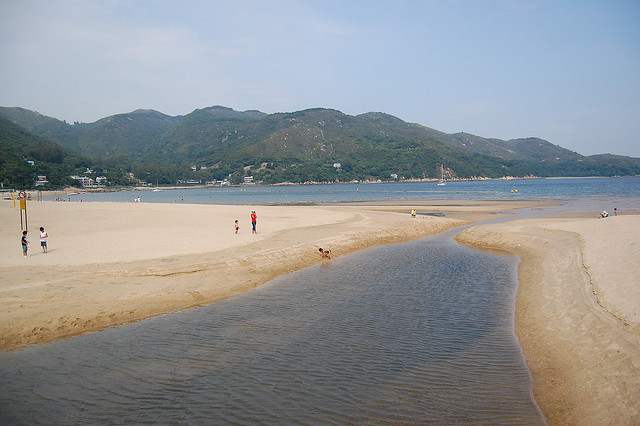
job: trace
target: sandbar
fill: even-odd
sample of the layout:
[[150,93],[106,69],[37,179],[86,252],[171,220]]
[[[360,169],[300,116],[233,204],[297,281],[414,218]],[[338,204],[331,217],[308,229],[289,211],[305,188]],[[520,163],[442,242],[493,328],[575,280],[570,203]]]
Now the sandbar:
[[598,219],[593,211],[588,218],[550,218],[517,220],[505,223],[479,225],[466,230],[455,236],[458,242],[477,247],[507,251],[520,256],[519,285],[516,301],[516,332],[533,379],[534,398],[550,424],[640,424],[640,214],[632,214]]

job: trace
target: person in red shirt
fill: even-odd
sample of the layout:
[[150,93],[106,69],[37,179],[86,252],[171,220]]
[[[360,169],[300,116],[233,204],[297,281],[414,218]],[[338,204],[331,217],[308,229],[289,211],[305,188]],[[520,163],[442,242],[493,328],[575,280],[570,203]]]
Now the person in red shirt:
[[252,233],[257,233],[256,228],[257,220],[257,216],[255,210],[252,210],[251,215],[252,229]]

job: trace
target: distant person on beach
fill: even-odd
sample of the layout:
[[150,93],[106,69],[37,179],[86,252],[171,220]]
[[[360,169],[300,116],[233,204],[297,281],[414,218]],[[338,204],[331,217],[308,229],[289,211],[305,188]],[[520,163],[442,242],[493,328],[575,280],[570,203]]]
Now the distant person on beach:
[[613,215],[616,216],[617,216],[617,208],[614,208]]
[[330,260],[332,259],[331,250],[324,250],[323,248],[319,248],[319,252],[321,253],[321,258],[324,259],[326,258]]
[[47,253],[48,251],[47,243],[48,235],[44,228],[45,227],[40,227],[40,241],[43,252],[43,253]]
[[605,218],[609,216],[609,214],[606,210],[604,211],[600,214],[600,218]]
[[239,223],[237,219],[235,221],[234,227],[235,225],[235,233],[237,234],[239,230]]
[[23,257],[28,257],[28,253],[29,243],[27,239],[27,231],[23,231],[21,241],[22,249],[23,253]]
[[257,233],[256,227],[257,223],[257,216],[255,210],[252,210],[251,215],[252,229],[252,233]]

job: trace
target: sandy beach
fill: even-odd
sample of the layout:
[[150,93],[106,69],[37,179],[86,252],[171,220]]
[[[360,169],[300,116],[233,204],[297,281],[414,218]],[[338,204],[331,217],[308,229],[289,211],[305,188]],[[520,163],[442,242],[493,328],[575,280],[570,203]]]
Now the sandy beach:
[[[79,334],[221,300],[255,287],[276,277],[320,262],[319,247],[330,249],[334,256],[341,256],[366,247],[415,239],[451,228],[470,219],[426,216],[411,219],[409,207],[377,206],[234,206],[183,204],[50,202],[29,202],[28,207],[30,257],[23,259],[19,242],[21,234],[20,214],[11,201],[2,201],[0,213],[0,248],[4,254],[0,260],[0,299],[3,307],[0,313],[0,349],[5,350]],[[39,241],[39,226],[44,226],[49,235],[49,252],[43,255]],[[257,234],[251,234],[250,211],[257,209]],[[238,218],[240,227],[239,234],[235,233],[234,222]],[[487,212],[503,207],[487,206]]]
[[551,424],[640,424],[640,215],[629,215],[604,218],[568,219],[559,218],[519,220],[501,224],[481,225],[464,231],[456,237],[457,241],[471,246],[508,251],[520,257],[519,282],[516,305],[516,332],[533,378],[535,399]]
[[[321,262],[318,247],[331,249],[335,258],[367,247],[416,239],[533,204],[525,202],[454,202],[404,203],[303,206],[242,206],[127,203],[33,202],[28,205],[30,257],[23,259],[20,247],[20,214],[11,201],[1,201],[0,206],[0,301],[0,350],[8,350],[102,329],[221,300],[248,290],[281,275]],[[535,398],[550,424],[640,424],[640,246],[640,214],[627,214],[599,220],[594,213],[581,218],[553,218],[520,220],[472,227],[456,236],[459,242],[481,248],[507,251],[520,257],[515,329],[533,377]],[[44,226],[49,234],[49,253],[41,253],[38,227]],[[256,209],[258,234],[252,234],[249,214]],[[234,233],[234,220],[239,219],[240,233]],[[421,213],[415,219],[409,215],[413,207]],[[446,212],[441,218],[427,213]]]

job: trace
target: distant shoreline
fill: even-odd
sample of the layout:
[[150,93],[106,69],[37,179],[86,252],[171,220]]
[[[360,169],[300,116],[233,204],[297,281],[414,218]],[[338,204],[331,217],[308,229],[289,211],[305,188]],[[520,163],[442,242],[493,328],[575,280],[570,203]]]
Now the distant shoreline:
[[[257,183],[253,184],[215,185],[183,185],[151,186],[111,187],[86,188],[80,187],[67,187],[63,189],[55,190],[46,190],[34,189],[28,190],[25,192],[41,192],[48,195],[67,195],[74,192],[78,194],[87,193],[116,192],[133,191],[174,190],[197,189],[246,188],[257,187],[305,186],[312,186],[360,184],[365,185],[371,184],[392,183],[433,183],[438,182],[438,179],[430,179],[413,179],[386,181],[369,181],[335,182],[309,182],[297,183],[287,182],[272,184],[267,184]],[[502,181],[548,180],[573,179],[584,179],[617,178],[621,179],[630,178],[636,178],[640,176],[582,176],[560,177],[539,177],[535,176],[521,177],[514,177],[509,176],[500,178],[483,178],[451,179],[446,182]],[[11,189],[4,189],[1,191],[11,193]]]

